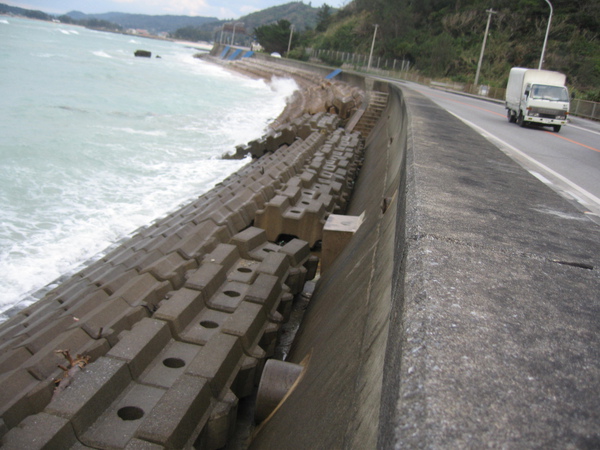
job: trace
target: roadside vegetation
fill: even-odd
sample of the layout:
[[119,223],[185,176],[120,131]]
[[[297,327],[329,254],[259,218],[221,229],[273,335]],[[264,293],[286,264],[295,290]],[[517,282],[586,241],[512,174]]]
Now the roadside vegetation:
[[[319,11],[317,24],[314,29],[296,30],[290,57],[307,59],[307,48],[369,54],[376,23],[378,28],[373,55],[377,57],[410,61],[412,69],[424,76],[458,82],[473,83],[480,54],[488,16],[487,10],[493,9],[479,82],[494,87],[505,87],[511,66],[538,68],[550,11],[548,4],[543,0],[355,0],[337,11],[325,4]],[[556,70],[567,74],[569,86],[578,98],[600,101],[600,3],[587,0],[551,0],[554,10],[543,66],[546,70]],[[289,32],[281,34],[287,48]],[[287,25],[274,22],[270,27],[277,28]],[[270,42],[266,45],[259,39],[264,48],[270,48]]]

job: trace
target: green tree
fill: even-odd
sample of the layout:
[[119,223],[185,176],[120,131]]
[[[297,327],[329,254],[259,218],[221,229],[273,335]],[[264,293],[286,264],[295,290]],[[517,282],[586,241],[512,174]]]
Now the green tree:
[[316,31],[323,32],[327,29],[331,22],[332,16],[331,12],[332,8],[327,4],[325,3],[319,10],[317,14],[317,20]]
[[283,54],[287,49],[289,41],[291,29],[291,23],[283,18],[275,24],[265,25],[255,28],[254,32],[257,39],[261,46],[268,52],[276,52]]

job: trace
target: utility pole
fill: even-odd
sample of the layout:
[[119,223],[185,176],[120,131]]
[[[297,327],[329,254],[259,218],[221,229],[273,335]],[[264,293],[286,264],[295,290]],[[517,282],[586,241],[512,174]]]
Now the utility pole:
[[291,24],[290,33],[290,34],[287,51],[286,56],[287,57],[290,51],[291,47],[292,39],[294,28],[294,24]]
[[475,82],[474,85],[476,86],[478,85],[481,67],[484,53],[488,34],[492,15],[493,14],[497,13],[492,10],[494,9],[490,9],[486,11],[488,14],[488,18],[482,46],[479,60],[476,72]]
[[538,69],[542,70],[542,65],[544,60],[544,56],[547,42],[551,23],[553,13],[553,9],[552,5],[549,0],[545,0],[548,4],[550,8],[550,14],[549,16],[547,28],[544,41],[541,55]]
[[367,70],[370,70],[371,66],[372,58],[374,47],[376,36],[377,34],[378,24],[375,24],[375,28],[369,57]]

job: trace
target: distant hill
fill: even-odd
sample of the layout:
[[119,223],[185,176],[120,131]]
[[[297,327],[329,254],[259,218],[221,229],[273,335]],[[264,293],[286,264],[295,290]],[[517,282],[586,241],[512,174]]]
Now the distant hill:
[[118,24],[125,29],[144,29],[153,34],[157,34],[163,32],[171,33],[180,28],[187,27],[200,27],[205,24],[218,21],[216,17],[188,16],[162,15],[153,15],[133,14],[113,12],[98,14],[87,14],[77,11],[72,11],[66,14],[66,15],[77,21],[93,19],[102,20]]
[[12,6],[5,4],[0,3],[0,13],[17,15],[27,17],[34,19],[45,20],[51,20],[55,17],[48,14],[38,10],[30,10]]
[[232,28],[232,23],[238,24],[236,30],[236,43],[248,45],[253,39],[254,29],[264,25],[270,25],[284,19],[294,25],[294,29],[299,32],[315,28],[318,21],[318,13],[321,8],[315,8],[300,1],[296,1],[281,5],[272,7],[246,15],[237,19],[222,20],[206,23],[201,26],[186,26],[176,30],[172,35],[176,38],[194,41],[219,41],[222,29],[225,31],[225,40],[230,39]]

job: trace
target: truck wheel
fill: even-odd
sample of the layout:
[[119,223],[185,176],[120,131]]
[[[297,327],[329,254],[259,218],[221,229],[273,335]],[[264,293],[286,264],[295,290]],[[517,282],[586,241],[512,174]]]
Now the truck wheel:
[[514,123],[516,122],[516,118],[512,111],[511,110],[507,110],[507,118],[509,123]]
[[522,113],[523,112],[519,112],[519,113],[518,117],[516,121],[519,126],[521,127],[525,127],[526,125],[526,120],[525,122],[524,117]]
[[554,132],[558,133],[560,131],[561,127],[561,125],[553,125],[553,128]]

